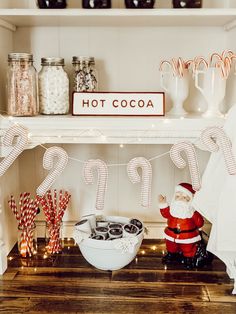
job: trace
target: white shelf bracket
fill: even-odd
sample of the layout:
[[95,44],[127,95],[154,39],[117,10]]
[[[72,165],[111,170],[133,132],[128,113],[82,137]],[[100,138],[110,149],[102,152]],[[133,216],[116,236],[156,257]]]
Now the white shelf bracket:
[[228,32],[235,28],[236,26],[236,19],[235,19],[230,22],[226,23],[223,27],[224,30]]
[[0,18],[0,27],[4,28],[13,32],[15,32],[17,28],[15,25],[8,22]]

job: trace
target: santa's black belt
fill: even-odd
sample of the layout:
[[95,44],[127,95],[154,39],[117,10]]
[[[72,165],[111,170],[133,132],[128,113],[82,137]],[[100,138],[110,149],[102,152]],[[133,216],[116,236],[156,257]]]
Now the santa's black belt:
[[197,228],[196,228],[189,230],[181,230],[177,228],[172,228],[168,227],[168,229],[176,234],[187,233],[193,232],[197,230]]

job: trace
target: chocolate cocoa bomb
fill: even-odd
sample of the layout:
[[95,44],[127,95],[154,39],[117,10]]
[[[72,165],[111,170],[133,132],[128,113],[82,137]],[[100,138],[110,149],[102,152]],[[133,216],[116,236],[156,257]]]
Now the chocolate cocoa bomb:
[[112,228],[114,229],[110,229],[109,232],[110,234],[115,236],[122,235],[122,229],[118,228]]
[[106,227],[96,227],[95,230],[97,233],[107,233],[108,232],[108,228]]
[[130,224],[132,224],[138,227],[139,231],[140,230],[144,227],[143,226],[142,222],[137,219],[131,219],[130,222]]
[[138,230],[138,227],[132,224],[128,224],[124,226],[124,230],[128,233],[132,234],[136,234]]

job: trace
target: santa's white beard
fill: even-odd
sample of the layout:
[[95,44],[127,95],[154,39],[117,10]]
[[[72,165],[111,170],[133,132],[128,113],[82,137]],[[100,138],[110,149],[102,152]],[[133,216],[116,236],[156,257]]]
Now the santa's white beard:
[[191,202],[180,201],[172,200],[171,204],[170,205],[170,214],[174,217],[183,219],[187,218],[191,218],[193,216],[194,210],[192,206],[191,207]]

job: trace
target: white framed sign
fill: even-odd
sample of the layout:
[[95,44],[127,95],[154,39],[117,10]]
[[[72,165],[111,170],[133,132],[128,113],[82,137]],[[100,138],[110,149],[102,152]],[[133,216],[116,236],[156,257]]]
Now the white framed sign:
[[165,94],[162,92],[73,92],[73,109],[72,114],[82,116],[127,116],[164,116],[165,112]]

